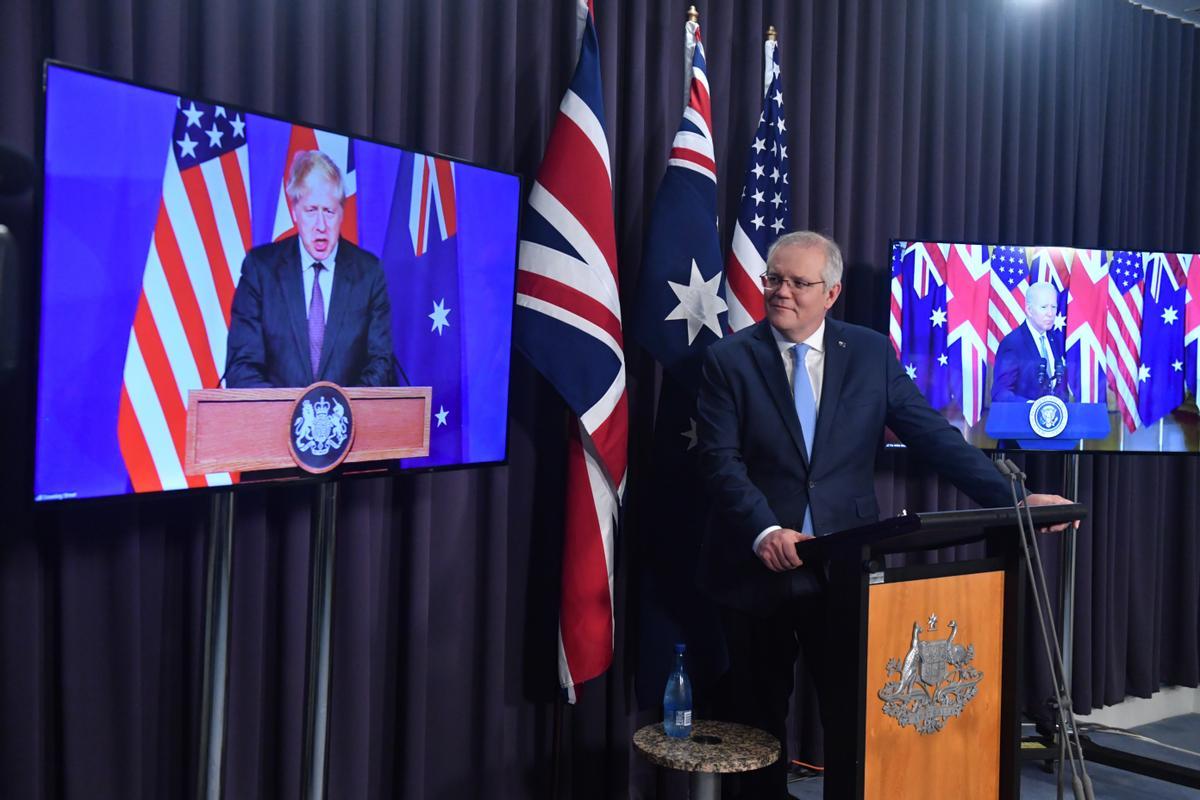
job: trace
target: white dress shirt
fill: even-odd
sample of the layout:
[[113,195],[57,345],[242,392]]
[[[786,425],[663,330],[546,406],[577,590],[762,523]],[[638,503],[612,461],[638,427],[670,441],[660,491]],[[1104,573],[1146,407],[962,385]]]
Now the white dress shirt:
[[1026,324],[1032,334],[1036,347],[1040,354],[1043,350],[1047,360],[1047,373],[1050,378],[1054,378],[1056,361],[1053,351],[1049,342],[1048,333],[1044,332],[1037,328],[1027,319]]

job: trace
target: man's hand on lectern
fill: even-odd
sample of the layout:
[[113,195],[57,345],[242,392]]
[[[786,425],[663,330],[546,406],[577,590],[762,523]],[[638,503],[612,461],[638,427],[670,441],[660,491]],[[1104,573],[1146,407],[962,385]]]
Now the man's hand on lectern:
[[812,535],[801,533],[792,529],[780,528],[766,535],[759,544],[756,551],[759,558],[771,571],[778,572],[786,571],[800,567],[803,563],[795,551],[795,546],[798,542],[814,538]]
[[[1070,504],[1073,502],[1059,495],[1043,494],[1029,494],[1027,503],[1031,506],[1039,506]],[[1038,529],[1041,533],[1054,533],[1064,531],[1073,523],[1060,523],[1055,525]],[[1073,524],[1077,530],[1080,523],[1077,519]]]

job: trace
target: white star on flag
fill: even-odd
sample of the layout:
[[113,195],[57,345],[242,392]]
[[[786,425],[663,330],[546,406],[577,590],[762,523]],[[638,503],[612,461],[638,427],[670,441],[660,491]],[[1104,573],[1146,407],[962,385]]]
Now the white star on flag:
[[765,171],[762,165],[756,163],[756,164],[752,171],[758,178],[764,177]]
[[210,141],[209,143],[212,148],[220,148],[224,133],[220,131],[214,121],[211,129],[205,132]]
[[439,405],[439,412],[435,413],[434,416],[437,420],[437,427],[447,426],[447,420],[448,412],[444,407],[444,405]]
[[197,109],[194,102],[189,105],[189,109],[185,109],[181,112],[186,116],[188,121],[186,127],[194,126],[203,128],[200,123],[203,113],[201,110]]
[[1163,322],[1166,324],[1172,324],[1178,320],[1178,311],[1173,307],[1168,307],[1163,309],[1162,316]]
[[215,106],[215,117],[224,117],[228,120],[226,109],[222,106]]
[[765,141],[760,138],[756,138],[754,143],[752,146],[756,151],[762,153],[765,149]]
[[245,138],[244,129],[246,124],[239,114],[230,122],[235,138]]
[[1145,381],[1149,378],[1151,373],[1150,369],[1148,365],[1142,364],[1139,368],[1138,375],[1138,379],[1139,383]]
[[947,313],[945,309],[939,308],[934,308],[931,315],[930,320],[934,327],[941,327],[946,323],[947,317]]
[[911,364],[906,365],[904,369],[910,379],[915,380],[916,376],[916,369],[914,364],[910,363]]
[[939,355],[937,360],[939,365],[944,366],[948,366],[948,356],[944,353]]
[[718,295],[722,273],[718,272],[706,283],[695,260],[693,258],[688,286],[668,280],[669,286],[679,300],[679,305],[666,316],[665,320],[687,320],[688,344],[692,344],[702,327],[708,327],[719,339],[722,335],[718,315],[727,310],[727,303]]
[[1064,330],[1066,323],[1066,319],[1064,315],[1060,314],[1056,314],[1054,320],[1053,326],[1055,330]]
[[784,225],[782,219],[776,219],[771,226],[772,230],[777,234],[783,229]]
[[764,226],[765,222],[764,217],[760,215],[755,215],[751,222],[755,227],[756,230],[760,229]]
[[431,332],[435,331],[441,336],[444,328],[449,326],[448,315],[452,309],[444,307],[444,298],[434,304],[433,311],[428,317],[433,321]]
[[187,157],[195,157],[195,149],[199,143],[191,140],[189,135],[185,131],[185,137],[181,140],[177,140],[176,143],[180,148],[180,158]]
[[1177,372],[1181,372],[1183,369],[1183,363],[1177,359],[1176,361],[1172,362],[1172,367],[1173,371]]
[[695,418],[689,418],[690,426],[688,431],[684,431],[679,435],[688,440],[688,444],[686,448],[689,451],[695,447],[698,441],[697,424]]
[[756,205],[761,204],[764,200],[765,196],[763,190],[757,190],[752,196],[755,201]]

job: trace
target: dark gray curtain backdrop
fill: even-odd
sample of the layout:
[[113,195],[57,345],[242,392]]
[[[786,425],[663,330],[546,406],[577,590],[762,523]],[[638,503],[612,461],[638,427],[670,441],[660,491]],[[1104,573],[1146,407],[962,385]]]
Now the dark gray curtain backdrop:
[[[764,2],[698,2],[708,55],[726,242],[760,100],[761,40],[768,23],[779,30],[791,142],[794,220],[838,238],[848,262],[846,292],[835,313],[857,323],[883,325],[890,237],[1200,251],[1200,39],[1197,30],[1117,0],[1053,0],[1031,7],[1003,0]],[[555,632],[565,421],[563,405],[520,357],[514,360],[508,466],[343,482],[338,528],[329,797],[549,797],[552,790]],[[0,140],[35,154],[41,59],[51,57],[135,80],[533,175],[575,60],[573,1],[193,0],[5,0]],[[0,795],[16,798],[150,798],[194,796],[208,498],[190,495],[28,508],[26,363],[1,376],[6,424],[0,557]],[[1198,530],[1200,470],[1194,457],[1091,456],[1082,458],[1080,496],[1093,510],[1080,535],[1074,700],[1079,711],[1200,679],[1200,568]],[[293,486],[238,491],[225,784],[229,798],[297,797],[300,777],[311,487]],[[598,0],[597,12],[615,185],[622,287],[630,303],[647,213],[682,106],[684,3]],[[636,537],[653,535],[639,524],[653,413],[654,369],[643,352],[628,353],[632,415],[630,509],[618,548],[616,661],[563,716],[559,780],[565,797],[645,797],[654,777],[628,748],[632,732],[655,715],[636,708],[631,682],[637,657]],[[905,454],[888,452],[879,460],[878,485],[884,510],[960,507],[966,499]],[[31,195],[0,202],[0,220],[19,235],[27,291],[35,281],[36,232]],[[1032,457],[1025,463],[1037,489],[1063,491],[1061,460]],[[1046,694],[1042,663],[1031,656],[1027,704],[1035,709]],[[31,325],[31,300],[3,297],[5,312]],[[1046,538],[1053,584],[1060,557]],[[798,714],[799,737],[812,734]]]

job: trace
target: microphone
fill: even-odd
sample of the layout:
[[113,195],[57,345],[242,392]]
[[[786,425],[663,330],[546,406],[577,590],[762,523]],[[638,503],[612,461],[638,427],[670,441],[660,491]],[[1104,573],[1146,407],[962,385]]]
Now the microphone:
[[412,384],[394,351],[392,354],[392,360],[395,367],[398,372],[399,376],[403,378],[405,385],[411,386]]

